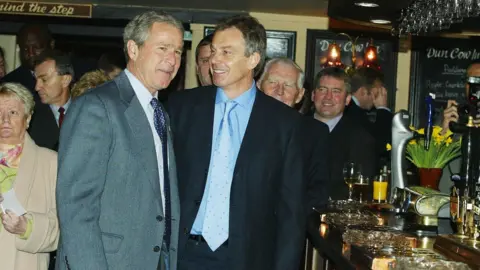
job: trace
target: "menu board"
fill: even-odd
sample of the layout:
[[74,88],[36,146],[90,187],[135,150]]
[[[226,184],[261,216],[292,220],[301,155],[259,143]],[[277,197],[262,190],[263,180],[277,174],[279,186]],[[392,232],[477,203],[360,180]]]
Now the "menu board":
[[443,111],[445,108],[448,100],[455,100],[460,103],[465,103],[465,88],[466,70],[469,64],[474,61],[480,59],[480,42],[469,38],[463,39],[438,38],[426,37],[413,37],[412,42],[411,81],[410,91],[409,112],[412,117],[414,126],[418,127],[424,127],[426,122],[426,104],[425,99],[430,93],[435,95],[434,104],[434,111],[433,122],[437,125],[441,125],[443,118]]
[[347,66],[352,66],[352,51],[355,51],[356,62],[354,66],[358,67],[362,65],[364,60],[364,51],[369,46],[370,38],[373,38],[373,43],[377,50],[377,58],[381,70],[384,74],[384,80],[385,86],[388,92],[388,107],[392,109],[395,107],[396,78],[397,70],[397,42],[389,36],[378,36],[350,34],[351,39],[341,34],[320,30],[307,30],[307,48],[306,71],[306,78],[310,85],[312,85],[316,74],[320,71],[327,58],[329,45],[334,42],[339,45],[340,49],[341,62]]

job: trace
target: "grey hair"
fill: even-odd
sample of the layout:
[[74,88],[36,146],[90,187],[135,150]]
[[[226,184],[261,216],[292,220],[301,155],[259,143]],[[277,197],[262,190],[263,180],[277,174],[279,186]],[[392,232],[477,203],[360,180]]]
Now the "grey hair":
[[35,104],[33,96],[28,89],[21,84],[17,83],[4,83],[0,84],[0,96],[3,95],[12,95],[24,104],[24,109],[26,117],[34,115],[33,114]]
[[279,63],[292,66],[293,67],[297,70],[299,75],[297,81],[297,87],[298,89],[302,89],[304,85],[305,78],[305,74],[303,70],[301,69],[299,65],[292,60],[288,58],[272,58],[266,63],[262,74],[259,80],[260,85],[263,81],[265,76],[273,65]]
[[127,60],[128,58],[129,60],[127,44],[129,40],[134,41],[139,47],[143,46],[143,45],[148,38],[150,30],[154,23],[165,23],[175,27],[180,30],[183,36],[184,30],[182,23],[171,15],[166,13],[162,11],[158,12],[154,11],[149,11],[142,14],[135,16],[126,26],[124,30],[123,36],[124,46],[124,52]]

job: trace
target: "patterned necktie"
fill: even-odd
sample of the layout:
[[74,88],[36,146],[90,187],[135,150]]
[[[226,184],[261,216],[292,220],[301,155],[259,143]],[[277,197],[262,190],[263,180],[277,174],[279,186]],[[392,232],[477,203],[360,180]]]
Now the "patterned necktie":
[[202,234],[213,252],[228,239],[229,229],[229,220],[230,190],[232,181],[234,164],[233,165],[232,142],[233,133],[231,121],[230,113],[237,104],[235,101],[227,101],[225,105],[225,111],[219,127],[218,133],[211,163],[212,168],[208,194]]
[[58,124],[59,122],[59,128],[61,128],[64,118],[65,114],[65,109],[62,107],[61,106],[58,110],[59,114],[59,119]]
[[161,140],[162,146],[163,165],[164,181],[165,213],[165,225],[164,240],[168,249],[170,245],[171,227],[171,212],[170,189],[170,185],[168,167],[168,155],[166,119],[166,115],[159,102],[156,98],[153,98],[150,103],[154,109],[154,122],[155,128]]

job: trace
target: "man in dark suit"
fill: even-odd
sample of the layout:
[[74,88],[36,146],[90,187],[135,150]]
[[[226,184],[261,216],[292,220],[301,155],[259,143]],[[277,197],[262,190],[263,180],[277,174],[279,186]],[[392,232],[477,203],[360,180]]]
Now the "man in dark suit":
[[[352,86],[352,102],[349,103],[346,109],[345,115],[365,128],[375,140],[376,150],[378,157],[382,156],[386,151],[386,145],[391,143],[391,132],[393,115],[387,105],[387,91],[384,86],[384,77],[381,72],[372,68],[363,67],[356,70],[351,80]],[[375,113],[375,121],[370,121],[368,113]]]
[[[303,133],[305,137],[302,144],[305,157],[307,176],[307,190],[308,198],[307,211],[310,212],[314,209],[320,209],[326,206],[328,199],[328,193],[329,173],[327,161],[329,128],[323,123],[318,121],[306,115],[303,119],[305,123],[305,128]],[[294,108],[303,98],[305,91],[303,87],[305,75],[302,69],[293,61],[287,58],[273,58],[266,63],[264,70],[256,86],[265,93],[290,107]]]
[[371,177],[376,174],[376,166],[377,159],[375,153],[375,142],[372,136],[362,127],[349,118],[344,116],[345,106],[350,102],[351,98],[350,92],[351,86],[350,77],[346,74],[344,70],[336,67],[329,67],[320,71],[316,76],[314,83],[315,89],[312,93],[312,100],[315,106],[314,118],[328,125],[330,132],[330,136],[329,143],[330,147],[329,160],[329,166],[331,174],[330,195],[332,199],[346,199],[348,195],[348,189],[343,177],[343,167],[346,162],[353,162],[361,165],[363,175]]
[[28,132],[37,145],[57,151],[60,129],[71,102],[70,87],[74,74],[73,66],[67,56],[57,51],[47,50],[35,58],[35,68],[36,84],[35,89],[38,95],[38,99],[35,105],[35,110]]
[[183,47],[183,24],[169,15],[152,11],[136,16],[124,29],[124,47],[129,59],[126,70],[113,80],[77,98],[72,104],[61,131],[59,154],[58,182],[56,192],[58,214],[61,233],[56,266],[58,270],[69,269],[89,270],[94,269],[147,269],[176,270],[180,213],[174,152],[169,118],[157,98],[158,90],[167,88],[179,69]]
[[54,48],[54,41],[50,32],[46,25],[34,24],[24,24],[17,34],[17,44],[20,49],[20,55],[21,65],[16,69],[6,75],[1,81],[4,82],[13,82],[20,83],[28,89],[29,89],[34,97],[38,97],[35,91],[35,84],[36,82],[34,74],[35,57],[39,55],[46,50]]
[[253,79],[260,71],[265,58],[266,40],[265,28],[254,18],[249,16],[236,16],[225,20],[216,27],[212,44],[211,68],[214,85],[175,93],[169,100],[169,108],[172,119],[178,170],[180,196],[182,208],[180,221],[182,230],[179,243],[179,269],[230,269],[235,270],[294,269],[298,267],[303,246],[306,218],[304,196],[306,186],[303,157],[301,149],[301,121],[298,113],[257,90]]

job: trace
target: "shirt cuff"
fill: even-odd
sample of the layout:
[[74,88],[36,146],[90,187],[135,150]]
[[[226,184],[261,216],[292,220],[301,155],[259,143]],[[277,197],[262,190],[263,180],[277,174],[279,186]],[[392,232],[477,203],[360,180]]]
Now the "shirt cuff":
[[27,218],[27,225],[26,230],[24,234],[18,236],[19,238],[23,240],[27,240],[31,234],[32,233],[33,225],[33,219]]

